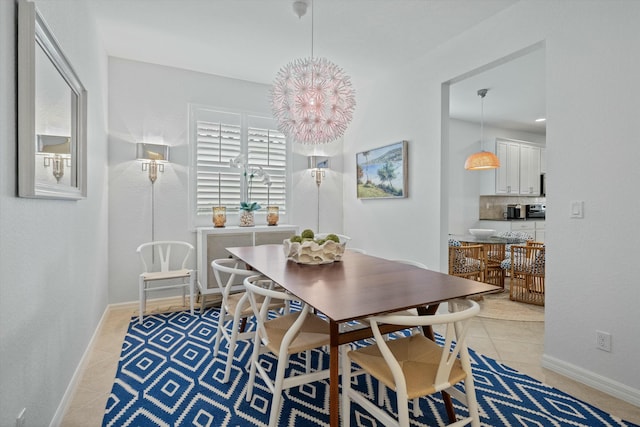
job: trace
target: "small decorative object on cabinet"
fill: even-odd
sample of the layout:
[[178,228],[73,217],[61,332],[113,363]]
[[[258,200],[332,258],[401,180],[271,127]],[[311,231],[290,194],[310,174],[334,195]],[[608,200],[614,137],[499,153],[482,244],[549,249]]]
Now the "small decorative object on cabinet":
[[253,227],[255,224],[254,216],[254,212],[251,210],[247,210],[241,209],[240,212],[240,221],[239,225],[242,227]]
[[269,174],[265,172],[260,165],[250,165],[246,159],[244,153],[230,160],[230,167],[241,169],[243,170],[242,175],[245,180],[243,199],[240,204],[240,227],[251,227],[255,225],[253,212],[261,208],[258,202],[251,202],[253,183],[254,178],[261,178],[262,182],[268,187],[270,187],[272,183]]
[[267,224],[270,226],[276,226],[278,222],[279,218],[279,207],[277,206],[268,206],[267,209]]
[[222,206],[217,206],[212,208],[213,212],[213,216],[212,219],[214,226],[214,227],[219,228],[225,227],[226,219],[226,207]]
[[288,259],[301,264],[326,264],[341,260],[346,246],[346,240],[342,241],[337,234],[331,234],[323,235],[323,237],[315,236],[313,231],[309,229],[304,229],[300,235],[295,235],[290,238],[283,241],[283,246],[284,252]]

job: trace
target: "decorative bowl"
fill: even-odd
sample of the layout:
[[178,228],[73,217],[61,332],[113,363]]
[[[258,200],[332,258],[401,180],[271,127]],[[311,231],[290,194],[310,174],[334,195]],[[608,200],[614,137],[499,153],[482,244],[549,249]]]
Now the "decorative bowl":
[[342,243],[337,243],[331,240],[327,241],[321,245],[311,240],[300,242],[292,242],[288,239],[284,239],[283,244],[284,252],[288,259],[301,264],[325,264],[340,261],[345,250],[346,242]]
[[497,231],[494,229],[477,229],[473,228],[475,229],[469,229],[469,232],[473,235],[479,237],[489,237],[495,235]]

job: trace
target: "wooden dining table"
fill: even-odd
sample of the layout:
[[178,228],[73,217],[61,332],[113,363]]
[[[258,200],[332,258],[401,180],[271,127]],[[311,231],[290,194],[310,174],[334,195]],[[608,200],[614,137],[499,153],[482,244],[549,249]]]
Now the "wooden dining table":
[[385,259],[346,250],[341,261],[318,265],[298,264],[285,256],[282,244],[226,248],[228,252],[285,289],[326,316],[330,327],[330,380],[329,384],[330,426],[335,427],[339,426],[339,346],[371,336],[369,328],[352,330],[339,325],[374,315],[408,309],[417,308],[420,314],[434,314],[440,303],[453,299],[495,292],[496,286],[470,280]]

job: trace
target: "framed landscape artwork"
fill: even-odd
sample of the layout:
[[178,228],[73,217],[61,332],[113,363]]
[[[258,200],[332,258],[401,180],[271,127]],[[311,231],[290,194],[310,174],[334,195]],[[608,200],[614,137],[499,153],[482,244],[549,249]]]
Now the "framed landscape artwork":
[[402,141],[382,147],[357,153],[356,158],[357,180],[357,198],[362,199],[395,198],[407,198],[407,141]]

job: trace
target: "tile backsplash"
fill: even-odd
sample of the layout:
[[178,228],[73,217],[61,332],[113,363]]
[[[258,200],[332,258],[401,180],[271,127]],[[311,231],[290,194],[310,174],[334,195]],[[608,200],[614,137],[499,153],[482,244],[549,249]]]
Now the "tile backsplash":
[[504,212],[507,204],[518,204],[525,205],[527,204],[546,203],[546,198],[540,196],[536,197],[522,196],[500,196],[488,195],[479,197],[479,220],[500,220],[504,219]]

